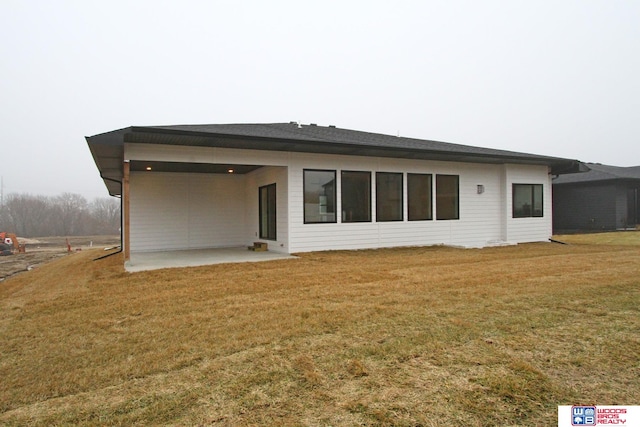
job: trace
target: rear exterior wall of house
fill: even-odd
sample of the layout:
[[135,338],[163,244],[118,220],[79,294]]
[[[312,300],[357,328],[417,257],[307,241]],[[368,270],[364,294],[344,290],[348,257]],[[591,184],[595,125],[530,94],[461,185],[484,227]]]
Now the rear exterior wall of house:
[[[224,148],[164,146],[126,143],[125,160],[254,165],[263,166],[245,175],[142,172],[132,172],[130,179],[130,202],[131,252],[137,252],[250,245],[259,239],[259,214],[258,192],[260,187],[276,183],[276,240],[268,240],[269,250],[290,253],[310,251],[442,244],[469,247],[480,247],[501,242],[514,243],[545,241],[552,235],[551,184],[547,166],[498,165],[356,156],[230,149]],[[334,177],[331,209],[335,215],[331,221],[323,222],[311,221],[307,218],[310,202],[305,208],[305,176],[310,176],[310,171],[323,171]],[[342,172],[363,172],[362,176],[369,176],[370,219],[358,222],[347,222],[342,203]],[[431,175],[432,218],[423,220],[408,220],[408,182],[409,174]],[[395,221],[384,221],[377,217],[377,173],[395,174],[401,183],[401,205]],[[542,187],[542,215],[538,217],[514,218],[512,189],[514,184],[532,184]],[[438,219],[438,204],[436,200],[436,182],[442,176],[457,177],[457,194],[453,195],[458,208],[458,217],[454,219]]]

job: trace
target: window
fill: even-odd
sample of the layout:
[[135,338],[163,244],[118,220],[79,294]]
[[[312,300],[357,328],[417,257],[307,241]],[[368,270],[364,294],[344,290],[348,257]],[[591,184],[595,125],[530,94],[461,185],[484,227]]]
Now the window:
[[408,173],[407,178],[408,206],[408,221],[429,220],[433,219],[432,210],[432,174],[414,174]]
[[446,220],[459,219],[459,175],[436,175],[436,218],[439,220]]
[[402,173],[392,173],[376,172],[376,213],[377,221],[403,221],[403,178]]
[[371,222],[371,172],[343,171],[341,174],[341,198],[342,222]]
[[513,184],[512,188],[513,202],[513,218],[538,217],[543,217],[543,184]]
[[276,183],[265,186],[259,188],[259,237],[263,239],[276,240]]
[[324,170],[303,170],[304,204],[304,223],[336,223],[336,172]]

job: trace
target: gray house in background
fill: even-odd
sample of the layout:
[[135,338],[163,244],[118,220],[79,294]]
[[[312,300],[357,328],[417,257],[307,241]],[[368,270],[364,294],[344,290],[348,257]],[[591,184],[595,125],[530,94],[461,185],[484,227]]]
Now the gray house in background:
[[617,230],[635,228],[640,222],[640,166],[630,167],[620,167],[586,163],[591,170],[585,173],[566,174],[555,177],[552,182],[553,198],[553,228],[555,233],[564,231]]

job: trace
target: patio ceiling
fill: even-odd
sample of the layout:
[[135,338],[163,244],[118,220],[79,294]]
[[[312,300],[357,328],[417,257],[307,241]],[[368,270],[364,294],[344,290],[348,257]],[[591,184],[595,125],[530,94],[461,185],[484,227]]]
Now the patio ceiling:
[[152,161],[130,161],[130,171],[159,172],[186,173],[226,174],[247,174],[263,166],[257,165],[217,164],[201,163],[169,162]]

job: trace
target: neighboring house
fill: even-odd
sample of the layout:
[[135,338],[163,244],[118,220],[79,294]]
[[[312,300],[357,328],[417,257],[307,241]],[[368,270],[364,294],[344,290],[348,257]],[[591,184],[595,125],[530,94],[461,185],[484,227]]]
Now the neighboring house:
[[126,260],[139,252],[243,246],[259,241],[268,243],[268,250],[289,253],[309,251],[440,244],[475,247],[504,243],[547,241],[552,233],[551,176],[583,170],[580,161],[363,132],[291,122],[292,123],[131,127],[89,137],[87,142],[110,195],[123,197],[123,248]]
[[634,228],[640,223],[640,202],[639,198],[640,182],[640,166],[632,167],[619,167],[588,163],[585,165],[591,170],[585,173],[561,175],[553,179],[553,222],[554,230],[559,232],[568,231],[612,230]]

